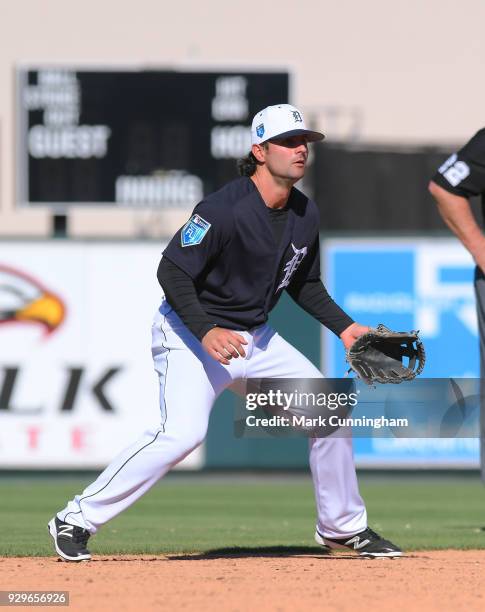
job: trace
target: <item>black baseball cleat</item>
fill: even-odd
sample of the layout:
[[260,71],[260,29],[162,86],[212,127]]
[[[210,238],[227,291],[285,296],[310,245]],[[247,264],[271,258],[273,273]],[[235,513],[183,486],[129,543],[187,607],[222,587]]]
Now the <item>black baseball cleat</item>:
[[348,538],[334,539],[322,536],[317,530],[315,534],[315,541],[319,544],[325,547],[328,552],[331,549],[347,549],[355,552],[361,556],[376,558],[386,557],[391,558],[403,556],[403,552],[395,545],[391,542],[385,539],[369,528],[355,535]]
[[48,530],[54,541],[56,551],[61,558],[66,561],[77,562],[91,559],[91,555],[89,551],[86,547],[90,535],[89,531],[77,526],[71,525],[60,520],[55,516],[48,524]]

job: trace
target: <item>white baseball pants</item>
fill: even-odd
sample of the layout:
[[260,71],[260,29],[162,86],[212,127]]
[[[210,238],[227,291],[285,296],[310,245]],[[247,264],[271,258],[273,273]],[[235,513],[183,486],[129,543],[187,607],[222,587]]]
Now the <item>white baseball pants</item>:
[[[145,432],[139,440],[119,454],[93,483],[71,501],[57,515],[61,520],[84,528],[93,534],[105,523],[135,502],[175,465],[205,440],[211,409],[218,395],[226,388],[246,378],[321,378],[322,374],[311,362],[266,324],[248,332],[239,332],[247,339],[246,358],[232,359],[228,367],[218,363],[205,352],[200,343],[181,321],[165,300],[156,314],[152,328],[152,353],[160,384],[161,423],[159,427]],[[367,527],[366,509],[359,493],[353,458],[352,442],[350,438],[328,438],[310,439],[310,465],[313,478],[318,516],[317,527],[320,534],[333,538],[355,535]]]

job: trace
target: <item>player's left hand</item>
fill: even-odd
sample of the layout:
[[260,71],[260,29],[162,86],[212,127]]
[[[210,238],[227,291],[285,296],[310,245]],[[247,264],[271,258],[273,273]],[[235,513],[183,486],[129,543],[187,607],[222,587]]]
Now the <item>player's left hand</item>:
[[350,348],[357,338],[361,336],[369,331],[369,327],[354,322],[341,333],[340,336],[346,350]]

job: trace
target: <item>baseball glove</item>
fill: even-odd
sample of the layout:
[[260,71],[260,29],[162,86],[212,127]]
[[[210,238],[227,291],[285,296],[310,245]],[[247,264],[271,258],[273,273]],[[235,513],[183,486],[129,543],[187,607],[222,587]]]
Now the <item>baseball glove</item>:
[[[425,364],[425,351],[417,331],[403,332],[392,331],[382,324],[378,324],[377,328],[372,328],[366,333],[359,337],[347,351],[346,359],[350,366],[349,373],[352,369],[366,384],[371,385],[375,383],[391,383],[396,384],[413,379],[422,372]],[[408,364],[404,365],[404,358],[408,358]]]

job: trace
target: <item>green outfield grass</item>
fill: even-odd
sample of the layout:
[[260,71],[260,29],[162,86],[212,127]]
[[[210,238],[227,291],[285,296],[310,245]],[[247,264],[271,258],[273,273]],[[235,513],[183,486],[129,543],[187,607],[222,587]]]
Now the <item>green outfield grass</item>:
[[[222,479],[174,476],[159,484],[126,512],[109,523],[89,543],[94,554],[207,552],[219,549],[288,547],[288,552],[304,547],[312,547],[315,511],[311,481],[305,477],[285,480],[278,477],[252,481],[246,478],[226,476]],[[477,477],[408,478],[397,475],[383,478],[365,477],[360,479],[362,493],[367,503],[370,526],[408,550],[453,548],[458,549],[485,548],[485,490]],[[90,481],[84,480],[44,479],[0,480],[0,556],[34,556],[53,555],[53,550],[45,525],[53,514]]]

